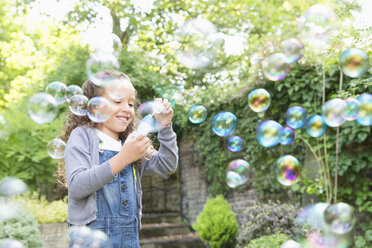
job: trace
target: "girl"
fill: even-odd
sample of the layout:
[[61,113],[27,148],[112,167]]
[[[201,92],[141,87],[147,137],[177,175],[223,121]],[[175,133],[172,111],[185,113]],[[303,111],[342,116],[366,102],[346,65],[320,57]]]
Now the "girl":
[[140,226],[142,211],[142,203],[141,178],[144,173],[171,174],[177,169],[178,159],[178,151],[176,137],[171,124],[173,113],[171,105],[167,100],[160,100],[165,110],[161,113],[155,115],[155,119],[161,127],[158,133],[160,147],[158,152],[151,152],[151,157],[144,159],[146,153],[153,148],[149,138],[143,134],[133,135],[138,123],[138,119],[135,114],[137,105],[137,93],[130,80],[126,74],[108,71],[104,71],[100,77],[114,77],[121,83],[115,84],[114,93],[108,90],[108,86],[98,87],[89,80],[82,87],[85,95],[90,99],[96,96],[102,96],[112,103],[111,117],[105,123],[94,123],[86,116],[75,116],[71,112],[65,123],[65,132],[61,139],[67,140],[64,158],[66,179],[68,190],[68,220],[69,226],[85,226],[105,232],[109,237],[112,248],[140,247],[138,233]]

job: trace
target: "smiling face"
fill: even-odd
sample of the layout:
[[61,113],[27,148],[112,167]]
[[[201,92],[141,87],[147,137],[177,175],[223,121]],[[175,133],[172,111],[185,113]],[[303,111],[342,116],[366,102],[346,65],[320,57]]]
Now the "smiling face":
[[132,122],[135,116],[135,111],[134,107],[135,103],[136,92],[133,86],[129,80],[122,79],[114,84],[106,86],[102,97],[106,98],[112,105],[111,110],[112,115],[106,122],[97,124],[97,128],[117,140],[119,137],[119,133],[123,132],[127,129],[128,125]]

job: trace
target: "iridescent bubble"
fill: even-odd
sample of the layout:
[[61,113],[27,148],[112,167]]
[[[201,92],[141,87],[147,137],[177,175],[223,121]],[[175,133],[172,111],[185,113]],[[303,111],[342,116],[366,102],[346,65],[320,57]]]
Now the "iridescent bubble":
[[137,110],[142,116],[149,115],[157,114],[161,113],[165,111],[165,108],[161,101],[147,101],[142,103],[141,103]]
[[346,104],[346,106],[343,113],[342,112],[342,116],[344,119],[349,121],[354,120],[358,117],[359,109],[359,102],[357,99],[351,98],[347,98],[349,99],[345,100]]
[[293,240],[289,240],[285,242],[279,247],[282,248],[302,248],[302,245],[299,243]]
[[306,248],[349,248],[350,246],[350,242],[344,237],[337,236],[324,230],[320,230],[322,231],[311,231],[303,242],[303,246]]
[[74,85],[69,85],[67,88],[66,94],[65,95],[68,102],[69,102],[72,96],[77,95],[83,95],[83,91],[80,86]]
[[62,82],[56,81],[49,84],[46,89],[46,92],[55,98],[58,104],[62,104],[63,103],[67,100],[65,95],[67,90],[67,86]]
[[291,186],[296,183],[297,183],[300,177],[301,170],[301,166],[298,160],[294,156],[290,155],[284,155],[277,160],[275,170],[276,177],[279,183],[285,186]]
[[69,104],[69,108],[72,113],[79,116],[85,116],[87,112],[87,104],[89,100],[85,95],[81,95],[77,94],[79,95],[73,95],[70,100],[68,106]]
[[99,45],[98,43],[98,50],[99,52],[111,54],[115,56],[116,57],[118,57],[122,49],[122,43],[120,39],[116,34],[112,33],[108,34],[107,33],[105,39],[102,39],[102,41]]
[[179,28],[176,31],[174,36],[175,40],[174,45],[176,50],[175,55],[178,61],[184,66],[193,69],[197,69],[202,68],[211,64],[215,58],[217,49],[220,42],[220,39],[217,38],[215,26],[209,21],[204,19],[199,18],[195,18],[187,21]]
[[232,161],[228,164],[226,178],[227,185],[231,188],[235,188],[246,183],[249,179],[249,174],[250,164],[246,161],[242,159],[238,159]]
[[258,113],[266,111],[269,107],[271,103],[271,98],[270,94],[264,89],[261,88],[253,90],[248,94],[248,102],[249,106],[254,112],[258,112]]
[[5,239],[0,240],[0,248],[25,248],[25,246],[19,241],[12,239],[7,238]]
[[311,137],[315,137],[316,138],[322,136],[325,132],[327,127],[324,121],[324,120],[323,116],[319,115],[313,115],[309,118],[308,119],[306,125],[306,131]]
[[58,138],[56,138],[48,142],[47,149],[47,151],[50,157],[54,159],[60,159],[64,157],[64,154],[66,143],[62,140]]
[[340,63],[342,72],[346,75],[353,78],[358,78],[362,76],[366,72],[367,72],[369,65],[368,55],[362,50],[358,48],[349,48],[342,53],[340,57]]
[[287,111],[285,120],[288,126],[294,129],[298,129],[303,127],[305,125],[307,116],[305,109],[299,106],[291,106]]
[[37,93],[30,98],[28,102],[28,114],[31,119],[38,124],[42,124],[47,123],[53,121],[57,114],[58,103],[57,102],[55,98],[49,94],[45,93]]
[[333,127],[337,127],[342,125],[345,121],[345,120],[342,116],[345,110],[346,106],[346,102],[343,100],[338,98],[334,98],[334,99],[327,101],[322,107],[322,115],[327,126]]
[[293,63],[298,61],[303,55],[303,50],[304,46],[303,45],[298,39],[294,38],[289,38],[291,39],[284,40],[281,44],[281,51],[286,57],[286,63]]
[[212,122],[212,129],[214,133],[221,137],[223,137],[231,135],[235,130],[237,126],[237,119],[235,115],[230,112],[220,112],[213,117]]
[[262,67],[264,76],[268,79],[272,81],[279,81],[285,78],[289,71],[289,66],[286,61],[288,61],[287,60],[286,56],[282,53],[275,53],[264,59],[262,63]]
[[338,202],[340,203],[333,204],[327,207],[324,212],[324,219],[326,223],[330,228],[332,232],[341,235],[348,233],[352,230],[356,221],[354,214],[354,208],[347,204],[348,203]]
[[88,101],[87,108],[87,115],[91,121],[95,122],[96,123],[102,123],[108,120],[112,114],[112,108],[111,104],[106,98],[102,97],[93,97]]
[[287,145],[292,144],[295,138],[295,134],[292,128],[288,127],[285,127],[281,129],[280,134],[279,140],[280,144],[285,145]]
[[106,84],[110,80],[111,80],[116,77],[116,75],[112,76],[100,73],[102,71],[113,71],[117,70],[121,67],[120,66],[119,62],[115,56],[111,54],[100,52],[102,53],[97,53],[93,55],[88,59],[86,67],[89,80],[97,86],[102,86]]
[[12,177],[4,177],[0,182],[0,195],[7,197],[11,197],[20,194],[24,194],[28,189],[27,185],[20,179]]
[[325,203],[319,202],[319,203],[308,205],[305,207],[300,211],[295,219],[295,224],[305,229],[316,230],[325,230],[326,228],[326,224],[324,220],[324,212],[326,208],[330,205],[329,203]]
[[232,152],[238,152],[242,150],[243,146],[243,141],[241,137],[237,136],[232,136],[227,139],[227,145],[228,149]]
[[372,94],[369,94],[365,93],[358,97],[357,99],[359,102],[359,111],[357,119],[356,117],[356,122],[361,125],[366,126],[371,126],[372,124]]
[[205,121],[205,120],[207,116],[207,110],[204,106],[200,105],[195,105],[190,108],[188,112],[188,117],[189,121],[195,124],[199,124]]
[[127,88],[132,88],[133,86],[130,80],[125,78],[120,77],[118,73],[118,75],[113,74],[115,75],[110,75],[106,76],[108,77],[105,81],[105,91],[109,96],[111,99],[115,100],[122,99],[126,97],[125,93],[122,92],[127,92]]
[[278,123],[275,121],[271,120],[268,120],[261,122],[258,126],[256,130],[256,137],[258,141],[259,144],[265,147],[272,147],[278,144],[280,139],[280,132],[283,127]]

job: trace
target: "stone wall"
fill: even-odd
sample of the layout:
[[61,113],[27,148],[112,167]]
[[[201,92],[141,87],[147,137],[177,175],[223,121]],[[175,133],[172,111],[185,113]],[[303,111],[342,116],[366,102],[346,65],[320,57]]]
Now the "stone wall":
[[40,224],[39,227],[40,232],[44,243],[43,248],[67,248],[69,243],[69,235],[68,230],[67,223],[49,223],[47,224]]

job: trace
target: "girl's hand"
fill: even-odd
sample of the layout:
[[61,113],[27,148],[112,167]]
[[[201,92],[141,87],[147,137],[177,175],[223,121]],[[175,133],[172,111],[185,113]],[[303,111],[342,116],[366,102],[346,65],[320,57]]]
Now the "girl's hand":
[[130,134],[129,134],[123,145],[121,150],[120,153],[122,153],[125,160],[131,163],[140,159],[143,158],[147,150],[150,146],[150,139],[143,134],[139,134],[134,137],[135,132],[134,132]]
[[158,98],[154,100],[162,104],[164,108],[162,112],[154,114],[154,117],[157,122],[161,127],[165,127],[170,125],[173,117],[173,113],[174,113],[172,108],[171,103],[169,103],[167,99],[162,100],[161,98]]

